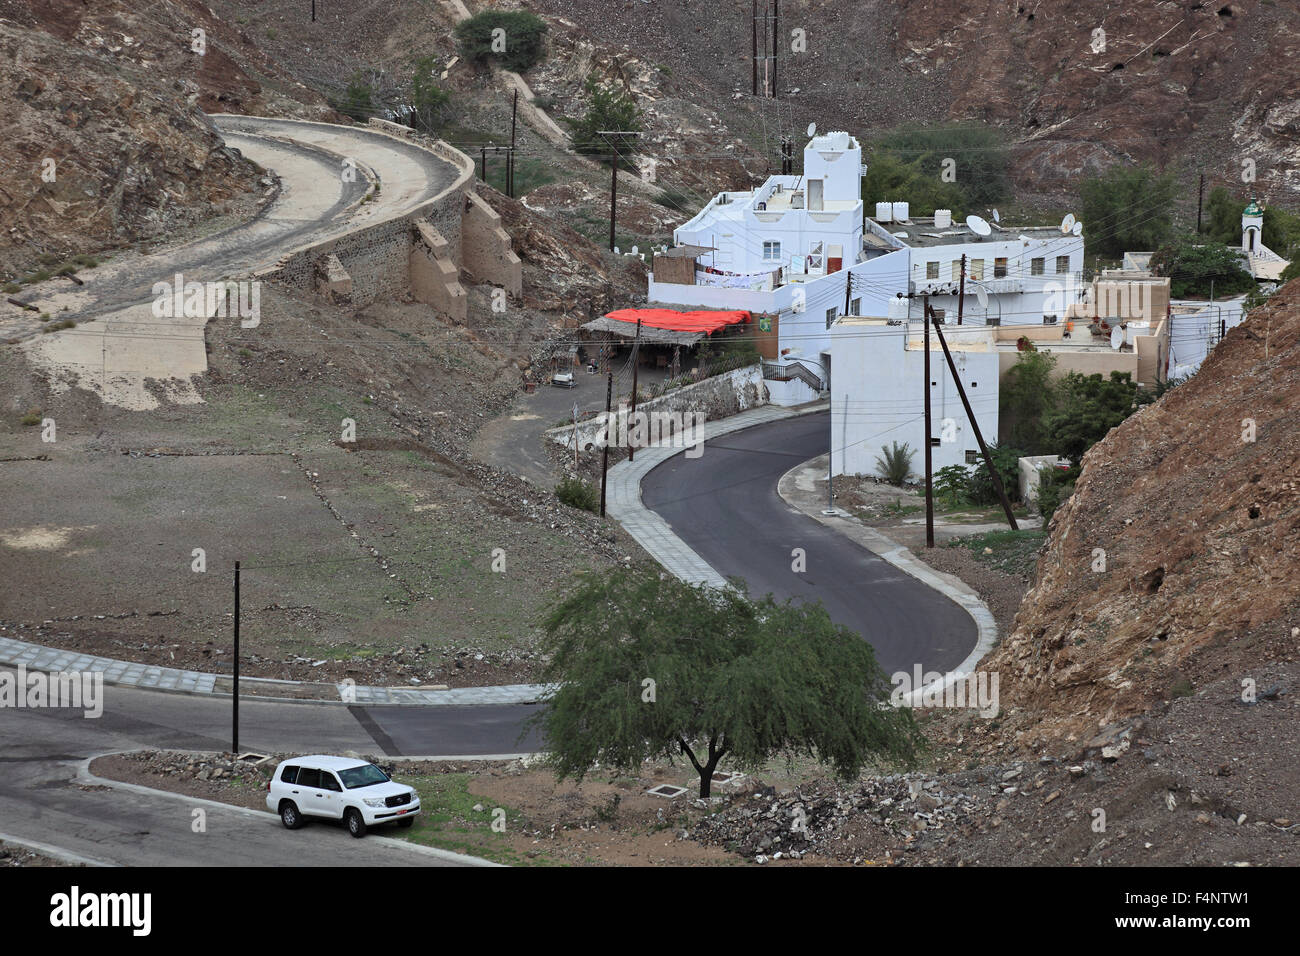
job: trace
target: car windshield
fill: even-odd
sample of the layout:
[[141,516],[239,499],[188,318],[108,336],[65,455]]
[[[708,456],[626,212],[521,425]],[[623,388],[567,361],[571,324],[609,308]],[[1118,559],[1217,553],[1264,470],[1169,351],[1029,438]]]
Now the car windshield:
[[372,764],[366,765],[350,769],[339,771],[339,776],[344,787],[348,789],[357,789],[386,782],[390,780],[384,772]]

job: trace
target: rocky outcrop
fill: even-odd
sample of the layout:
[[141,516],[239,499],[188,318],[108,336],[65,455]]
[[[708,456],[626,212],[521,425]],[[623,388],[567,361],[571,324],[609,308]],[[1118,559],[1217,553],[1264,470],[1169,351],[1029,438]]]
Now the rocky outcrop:
[[1195,689],[1200,675],[1251,681],[1268,661],[1294,659],[1300,646],[1297,579],[1300,564],[1300,282],[1292,282],[1227,336],[1192,378],[1128,419],[1087,453],[1074,495],[1053,515],[1048,543],[1011,635],[980,668],[1000,672],[1002,693],[1032,738],[1087,737],[1105,725]]

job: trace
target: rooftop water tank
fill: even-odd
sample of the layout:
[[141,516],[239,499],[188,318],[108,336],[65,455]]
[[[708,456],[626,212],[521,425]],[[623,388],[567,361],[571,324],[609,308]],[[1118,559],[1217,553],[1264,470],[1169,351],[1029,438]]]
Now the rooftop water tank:
[[909,202],[893,202],[893,219],[900,222],[907,222],[910,218]]
[[934,215],[934,224],[936,228],[947,228],[951,226],[952,222],[952,214],[950,209],[936,209]]
[[890,202],[877,202],[876,205],[875,219],[879,222],[893,222],[892,206]]

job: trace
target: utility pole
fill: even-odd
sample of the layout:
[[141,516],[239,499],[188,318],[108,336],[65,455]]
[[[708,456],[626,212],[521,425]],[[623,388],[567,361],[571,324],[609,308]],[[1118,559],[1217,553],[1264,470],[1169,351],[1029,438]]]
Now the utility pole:
[[1019,530],[1008,498],[981,433],[956,367],[939,324],[935,322],[934,330],[943,349],[948,366],[952,375],[969,421],[981,450],[986,466],[989,470],[992,481],[1012,530]]
[[486,174],[486,155],[487,147],[483,146],[481,149],[481,156],[480,177],[482,181],[486,183],[487,179]]
[[964,289],[966,270],[966,256],[963,252],[960,262],[959,293],[959,304],[957,320],[957,325],[962,325],[964,304]]
[[613,421],[611,416],[612,404],[613,372],[609,371],[607,375],[606,426],[605,440],[602,452],[602,471],[601,484],[600,515],[603,519],[606,514],[606,494],[609,445],[614,436]]
[[1198,197],[1197,230],[1197,234],[1200,235],[1202,231],[1202,215],[1203,197],[1205,177],[1203,172],[1199,176]]
[[611,147],[611,187],[609,248],[611,252],[615,249],[616,195],[617,187],[618,157],[618,149],[610,141],[609,136],[640,136],[638,131],[616,131],[597,131],[597,135],[604,137]]
[[234,619],[233,684],[232,732],[232,753],[237,756],[239,752],[239,682],[240,646],[239,642],[240,630],[240,562],[236,561],[234,567]]
[[924,299],[923,321],[924,325],[924,408],[925,440],[924,456],[925,466],[926,536],[926,548],[934,548],[934,525],[932,483],[932,456],[931,439],[932,435],[930,334],[931,310],[928,294]]
[[630,438],[632,432],[635,428],[635,420],[637,399],[639,354],[639,340],[642,322],[641,315],[638,316],[632,356],[633,373],[632,382],[631,411],[628,421],[629,436],[628,447],[628,462],[634,461],[634,446]]
[[758,0],[752,0],[752,16],[751,23],[752,41],[751,46],[752,76],[752,95],[758,96],[758,31],[757,27],[758,19]]
[[778,98],[777,68],[778,40],[780,32],[779,23],[779,0],[772,0],[772,57],[771,80],[771,94],[773,99]]
[[316,22],[316,0],[312,0],[311,7],[311,20],[313,23]]
[[510,150],[508,157],[507,180],[507,193],[512,199],[515,195],[515,186],[514,177],[516,138],[517,108],[519,91],[515,88],[513,100]]

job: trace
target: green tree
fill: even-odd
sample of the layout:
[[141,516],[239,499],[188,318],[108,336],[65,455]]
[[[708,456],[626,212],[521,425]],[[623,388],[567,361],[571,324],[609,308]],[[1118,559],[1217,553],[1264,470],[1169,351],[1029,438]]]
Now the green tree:
[[1235,197],[1224,187],[1219,186],[1212,189],[1205,203],[1202,239],[1233,245],[1240,243],[1242,213],[1246,202]]
[[966,200],[961,190],[953,183],[944,182],[936,175],[922,172],[920,159],[904,160],[888,152],[880,152],[871,158],[861,182],[861,194],[870,215],[876,202],[908,200],[911,213],[920,216],[932,215],[936,208],[952,209],[955,218],[959,218],[966,205]]
[[685,756],[700,776],[700,797],[709,797],[712,775],[724,758],[740,769],[755,769],[779,753],[807,755],[829,766],[840,778],[851,779],[871,760],[911,762],[922,742],[909,710],[886,705],[891,687],[866,641],[831,620],[822,606],[778,603],[769,595],[751,603],[743,589],[716,591],[686,584],[655,569],[619,568],[580,576],[574,589],[551,607],[543,618],[543,649],[550,657],[542,678],[560,684],[548,707],[533,720],[542,729],[557,778],[582,780],[595,764],[637,774],[646,759]]
[[906,442],[901,445],[896,441],[892,443],[892,448],[881,446],[882,455],[876,458],[876,467],[880,475],[891,485],[900,486],[904,485],[912,472],[912,461],[915,453]]
[[1239,248],[1216,242],[1200,243],[1192,236],[1182,237],[1159,249],[1152,258],[1151,269],[1157,275],[1170,277],[1171,296],[1178,298],[1192,296],[1209,296],[1212,282],[1216,298],[1235,295],[1252,289],[1256,284],[1254,279],[1243,267],[1243,262]]
[[1168,242],[1173,233],[1173,203],[1179,191],[1173,173],[1157,174],[1149,165],[1131,166],[1115,165],[1100,175],[1083,180],[1080,189],[1081,205],[1080,212],[1089,253],[1113,257],[1122,256],[1124,252],[1155,250]]
[[337,110],[355,120],[364,120],[374,115],[377,108],[374,101],[375,93],[373,85],[362,71],[356,71],[349,79],[343,96],[333,104]]
[[[879,137],[873,142],[878,152],[884,152],[907,164],[915,164],[919,174],[925,179],[956,190],[963,200],[961,206],[981,209],[1001,200],[1009,194],[1009,156],[1006,133],[999,129],[964,121],[922,128],[896,128]],[[907,199],[912,202],[909,195],[894,194],[880,199]],[[951,181],[944,181],[945,173],[950,173]]]
[[442,124],[447,117],[449,102],[449,94],[435,83],[434,78],[437,74],[437,58],[432,55],[416,60],[412,81],[410,121],[413,127],[427,133],[435,132]]
[[[1019,482],[1019,459],[1025,456],[1025,452],[1018,448],[989,445],[989,453],[1005,492],[1011,501],[1017,498]],[[999,498],[987,465],[981,456],[979,462],[970,470],[966,494],[973,503],[981,505],[990,505],[999,503]]]
[[1128,372],[1112,371],[1106,380],[1099,374],[1085,375],[1075,372],[1068,373],[1060,382],[1061,397],[1057,407],[1045,417],[1044,428],[1050,447],[1077,465],[1087,450],[1132,413],[1138,389]]
[[576,152],[600,158],[608,157],[611,147],[618,156],[620,166],[635,170],[634,156],[637,150],[637,136],[627,135],[606,137],[599,135],[600,131],[624,131],[635,132],[643,129],[643,114],[632,97],[614,85],[603,85],[589,77],[586,83],[588,103],[584,116],[578,120],[565,119],[572,131],[571,138]]
[[454,31],[460,53],[468,61],[481,64],[491,63],[518,72],[524,71],[539,62],[545,55],[544,42],[547,26],[543,20],[530,12],[522,10],[511,11],[490,9],[481,12],[457,24]]
[[954,464],[946,466],[934,473],[933,480],[934,492],[941,498],[947,500],[950,506],[956,507],[964,500],[970,477],[969,469],[963,465]]
[[1019,352],[1016,364],[1008,370],[999,389],[1000,420],[1005,430],[1005,439],[1010,445],[1024,449],[1026,455],[1051,454],[1054,450],[1048,446],[1044,428],[1044,418],[1055,406],[1057,399],[1057,387],[1052,375],[1056,362],[1055,357],[1048,353],[1034,349]]

